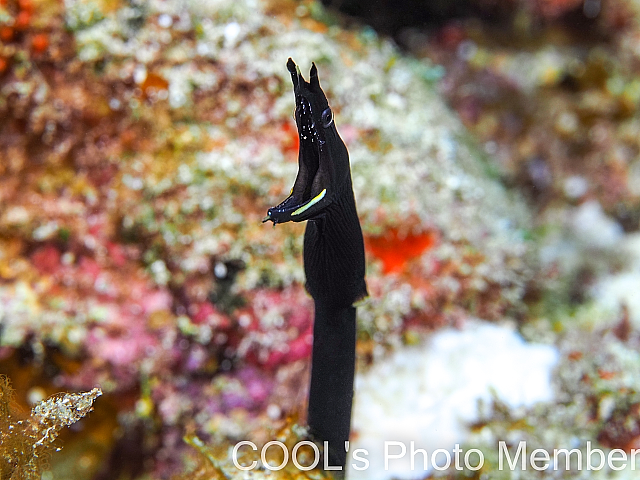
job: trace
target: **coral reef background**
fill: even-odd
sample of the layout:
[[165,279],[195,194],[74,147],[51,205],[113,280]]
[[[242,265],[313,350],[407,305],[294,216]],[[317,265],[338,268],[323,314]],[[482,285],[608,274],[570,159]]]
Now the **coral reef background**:
[[[269,228],[259,222],[268,207],[287,194],[296,173],[297,136],[291,114],[294,104],[285,63],[289,56],[302,66],[316,62],[352,162],[354,187],[366,242],[370,299],[359,308],[358,367],[354,442],[380,440],[390,430],[368,431],[366,419],[375,414],[423,424],[430,415],[453,420],[425,440],[448,450],[456,440],[487,452],[482,472],[445,472],[449,476],[497,474],[494,441],[526,439],[532,448],[577,447],[591,439],[603,448],[636,449],[640,438],[639,229],[640,216],[639,3],[629,0],[462,2],[469,8],[431,13],[429,24],[406,22],[406,10],[379,1],[375,26],[394,41],[313,1],[272,0],[104,1],[0,0],[0,373],[11,377],[16,405],[26,411],[56,392],[103,390],[92,415],[59,432],[63,449],[53,455],[45,473],[56,478],[214,478],[235,475],[226,460],[227,448],[243,438],[263,443],[277,437],[295,440],[303,423],[312,327],[312,305],[304,291],[301,259],[302,225]],[[429,375],[441,373],[441,400],[435,403]],[[446,352],[454,361],[435,365],[429,349]],[[537,396],[514,377],[536,378]],[[495,372],[500,362],[517,367]]]

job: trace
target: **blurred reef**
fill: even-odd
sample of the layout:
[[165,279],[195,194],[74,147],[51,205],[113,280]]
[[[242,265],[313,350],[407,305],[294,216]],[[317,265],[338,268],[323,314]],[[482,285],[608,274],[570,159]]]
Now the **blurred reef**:
[[[313,1],[273,0],[106,1],[102,0],[0,0],[0,373],[12,378],[16,408],[27,410],[58,391],[103,391],[92,415],[60,433],[63,449],[44,467],[46,478],[229,478],[236,475],[226,456],[234,442],[248,438],[259,444],[277,438],[292,444],[302,436],[312,328],[312,302],[303,289],[302,225],[265,226],[260,221],[269,206],[286,196],[297,172],[297,134],[292,117],[294,101],[285,64],[290,56],[304,69],[316,62],[340,132],[349,149],[355,192],[367,248],[369,298],[358,310],[358,364],[364,411],[378,402],[386,416],[411,404],[388,401],[409,382],[417,398],[430,399],[429,370],[405,367],[430,360],[428,349],[446,335],[449,355],[458,361],[439,369],[451,392],[465,397],[462,404],[442,399],[440,409],[481,402],[492,404],[450,426],[464,443],[483,450],[488,461],[481,472],[450,472],[446,474],[496,478],[495,439],[527,440],[532,448],[580,447],[589,439],[606,448],[636,448],[640,442],[640,302],[635,294],[640,276],[640,222],[639,3],[629,0],[610,0],[589,11],[586,1],[469,2],[470,6],[490,3],[501,23],[484,23],[475,6],[452,21],[448,12],[436,25],[390,29],[403,50],[368,26],[346,25],[338,14]],[[537,343],[539,363],[510,364],[501,378],[534,372],[544,393],[509,403],[516,381],[495,389],[495,369],[470,392],[458,386],[481,371],[472,366],[520,360]],[[512,356],[468,343],[501,337]],[[575,33],[574,17],[593,29],[594,35]],[[288,467],[281,478],[314,478]],[[416,415],[446,415],[443,409],[416,411]],[[367,372],[386,372],[388,377],[371,379]]]

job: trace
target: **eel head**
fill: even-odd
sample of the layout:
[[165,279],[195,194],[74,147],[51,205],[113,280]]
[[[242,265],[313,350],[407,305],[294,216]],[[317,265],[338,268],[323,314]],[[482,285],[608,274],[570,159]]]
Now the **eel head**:
[[263,222],[271,221],[275,224],[291,221],[298,222],[315,218],[325,210],[344,189],[346,183],[350,187],[350,170],[347,150],[336,129],[332,112],[325,95],[319,83],[316,65],[312,64],[310,72],[309,82],[304,80],[297,66],[290,57],[287,64],[293,82],[295,98],[295,118],[299,137],[298,174],[290,194],[283,202],[269,209]]

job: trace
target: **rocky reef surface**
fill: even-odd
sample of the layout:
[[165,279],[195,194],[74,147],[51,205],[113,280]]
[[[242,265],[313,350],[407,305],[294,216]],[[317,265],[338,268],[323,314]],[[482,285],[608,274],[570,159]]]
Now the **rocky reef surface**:
[[[616,178],[634,175],[635,147],[604,150],[604,139],[631,139],[637,120],[632,104],[633,80],[623,72],[595,85],[612,89],[613,105],[627,109],[624,119],[600,108],[592,91],[577,103],[587,114],[555,115],[553,140],[536,142],[549,156],[509,156],[509,116],[493,118],[474,90],[464,89],[462,72],[476,72],[479,85],[500,84],[498,71],[518,72],[517,63],[497,62],[464,25],[449,30],[448,42],[426,43],[433,60],[410,58],[368,27],[344,28],[319,3],[282,0],[100,1],[3,0],[0,6],[0,372],[10,377],[23,409],[58,391],[92,390],[98,384],[104,395],[75,431],[61,433],[64,449],[52,457],[50,475],[77,479],[177,475],[208,479],[241,474],[228,461],[228,449],[240,439],[296,441],[302,433],[312,330],[312,305],[305,291],[301,257],[303,226],[286,224],[273,229],[259,223],[267,208],[287,194],[297,172],[297,135],[292,118],[294,102],[285,60],[291,56],[303,69],[315,62],[341,134],[350,151],[354,187],[368,255],[367,275],[370,297],[359,309],[358,364],[363,404],[355,414],[389,402],[375,398],[414,382],[428,403],[430,365],[410,366],[414,349],[427,354],[434,330],[454,328],[449,351],[471,354],[441,373],[457,396],[473,361],[482,364],[486,349],[469,347],[469,332],[494,332],[512,340],[505,349],[540,348],[546,352],[535,367],[553,394],[533,398],[544,402],[508,402],[524,385],[514,380],[495,390],[495,371],[460,404],[441,398],[442,406],[461,406],[480,399],[492,405],[456,424],[456,440],[487,452],[483,473],[494,474],[496,439],[529,441],[530,448],[583,447],[589,439],[606,448],[632,448],[640,437],[637,312],[632,296],[638,261],[633,180],[623,192],[607,181],[589,190],[591,176],[576,166],[562,183],[550,181],[550,165],[569,165],[557,152],[573,127],[604,152],[620,152]],[[624,198],[625,216],[613,216],[612,191]],[[531,66],[555,56],[530,55],[520,62]],[[436,433],[434,444],[450,450],[450,437]],[[368,440],[356,420],[353,441]],[[447,48],[458,53],[454,65],[443,61]],[[516,151],[531,152],[533,132]],[[370,382],[367,372],[385,372],[389,375]],[[289,465],[286,475],[312,476]],[[574,68],[568,53],[558,65]],[[591,124],[602,110],[608,121]],[[635,39],[633,23],[623,38]],[[620,66],[633,63],[620,55]]]

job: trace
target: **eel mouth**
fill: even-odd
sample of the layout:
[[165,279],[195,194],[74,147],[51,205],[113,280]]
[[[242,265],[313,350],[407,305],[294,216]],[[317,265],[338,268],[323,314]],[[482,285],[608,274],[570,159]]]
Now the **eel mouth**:
[[314,195],[314,187],[317,182],[316,178],[320,170],[321,153],[324,149],[325,140],[314,119],[311,103],[302,95],[296,95],[296,106],[295,115],[300,145],[299,150],[299,169],[298,178],[288,198],[278,205],[269,209],[263,223],[270,220],[275,224],[295,220],[297,215],[301,214],[323,199],[326,194],[326,188]]
[[310,103],[303,97],[298,95],[296,98],[296,115],[298,121],[300,148],[300,155],[299,162],[304,162],[304,167],[306,170],[305,186],[302,196],[301,206],[305,204],[311,200],[312,188],[315,178],[320,166],[320,152],[321,146],[325,143],[320,138],[318,130],[316,127]]

